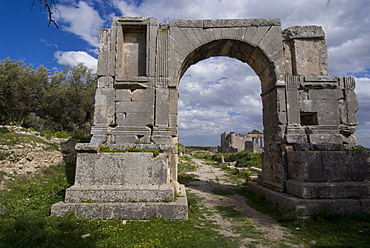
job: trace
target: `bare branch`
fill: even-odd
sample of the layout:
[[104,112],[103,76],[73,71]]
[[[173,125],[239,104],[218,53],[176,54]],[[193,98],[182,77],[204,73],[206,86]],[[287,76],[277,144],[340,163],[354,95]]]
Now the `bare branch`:
[[33,0],[32,5],[34,5],[36,1],[44,4],[44,8],[47,9],[48,13],[48,17],[49,21],[48,25],[49,27],[52,22],[58,30],[58,28],[59,28],[56,22],[53,18],[52,16],[53,14],[52,10],[53,8],[56,9],[57,1],[55,0]]

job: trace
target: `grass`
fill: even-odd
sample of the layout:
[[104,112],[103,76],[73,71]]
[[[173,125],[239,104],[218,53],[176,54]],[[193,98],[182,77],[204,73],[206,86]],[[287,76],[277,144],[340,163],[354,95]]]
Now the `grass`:
[[297,221],[286,221],[282,224],[290,229],[293,235],[303,240],[311,242],[312,247],[370,247],[370,214],[336,214],[328,215],[322,212],[321,214],[314,216],[310,219],[306,220],[302,220],[297,223]]
[[55,138],[63,138],[65,139],[70,138],[78,140],[82,143],[89,143],[91,138],[91,135],[80,131],[73,132],[61,131],[44,131],[40,132],[40,135],[48,139]]
[[238,247],[237,241],[231,240],[219,234],[214,230],[215,225],[212,221],[208,221],[203,218],[201,199],[192,194],[188,194],[189,210],[189,221],[170,221],[154,218],[147,222],[130,221],[125,223],[121,220],[115,219],[104,221],[100,220],[78,219],[71,213],[63,217],[49,216],[50,205],[64,199],[64,191],[69,185],[66,175],[66,165],[62,165],[52,166],[31,178],[19,177],[12,181],[7,181],[7,188],[12,190],[0,190],[0,247],[122,247]]
[[[13,180],[6,180],[6,187],[11,190],[0,190],[0,248],[9,247],[119,247],[240,247],[240,240],[247,237],[251,239],[248,246],[255,247],[262,245],[271,245],[270,241],[263,239],[263,233],[256,230],[249,218],[231,206],[227,207],[217,206],[216,210],[219,214],[233,223],[232,229],[241,234],[240,237],[227,237],[220,235],[217,231],[217,225],[212,221],[204,219],[204,215],[212,216],[212,212],[205,208],[200,198],[192,194],[188,194],[189,212],[189,221],[169,221],[157,218],[153,218],[146,222],[131,221],[123,222],[117,219],[104,220],[77,219],[71,212],[64,217],[50,216],[50,205],[64,199],[64,191],[71,183],[66,174],[73,170],[72,165],[61,164],[49,167],[32,177],[18,177]],[[239,193],[246,197],[251,207],[280,220],[281,224],[289,229],[292,235],[289,239],[295,244],[303,244],[307,247],[370,247],[370,214],[344,215],[331,215],[322,213],[308,220],[299,219],[295,214],[278,210],[259,197],[249,192],[246,188],[240,187],[240,190],[213,190],[216,195],[225,195]],[[184,174],[188,171],[197,170],[189,155],[187,158],[180,158],[186,162],[179,164],[179,174]],[[277,240],[272,246],[276,247],[286,247],[282,241]]]
[[[249,205],[253,208],[272,217],[280,222],[281,225],[289,229],[292,235],[289,239],[291,243],[298,244],[303,244],[307,247],[370,247],[370,213],[350,214],[346,215],[342,214],[330,214],[323,212],[309,219],[301,219],[298,214],[290,211],[283,211],[277,208],[259,196],[249,191],[244,184],[239,184],[245,175],[244,175],[228,168],[222,167],[229,179],[241,187],[237,191],[229,189],[222,190],[220,189],[213,189],[212,192],[217,195],[229,195],[237,193],[246,197]],[[238,232],[242,229],[248,228],[248,221],[244,223],[244,228],[242,223],[243,217],[237,210],[231,207],[225,207],[217,206],[216,208],[224,217],[232,220],[234,224],[233,228]],[[282,242],[277,241],[274,247],[286,247]],[[214,161],[218,161],[218,157],[214,157]],[[256,244],[252,242],[251,247]],[[204,157],[208,158],[209,154]]]
[[36,145],[38,142],[46,146],[42,148],[45,150],[58,150],[58,144],[53,143],[45,141],[45,140],[40,137],[33,135],[29,134],[25,134],[10,132],[5,133],[1,132],[0,133],[0,144],[8,146],[9,148],[13,148],[17,145],[21,145],[28,144],[32,147]]
[[191,157],[187,155],[184,155],[180,157],[180,161],[178,164],[178,179],[179,183],[184,184],[185,184],[193,180],[197,177],[196,175],[187,173],[188,172],[194,172],[196,171],[198,167],[193,161]]
[[194,150],[207,151],[208,151],[213,147],[209,147],[195,146],[187,146],[186,148]]
[[292,235],[289,239],[294,243],[301,243],[305,245],[305,247],[354,247],[370,247],[370,213],[354,214],[333,214],[321,213],[309,219],[303,219],[296,213],[289,211],[284,211],[278,209],[262,198],[245,189],[241,193],[248,199],[248,203],[252,208],[269,215],[279,221],[281,225],[289,229]]

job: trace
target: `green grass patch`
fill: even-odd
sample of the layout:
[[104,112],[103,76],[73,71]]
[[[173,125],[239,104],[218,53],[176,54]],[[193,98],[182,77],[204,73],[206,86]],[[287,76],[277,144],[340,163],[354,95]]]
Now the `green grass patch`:
[[179,183],[184,184],[185,184],[195,179],[197,176],[193,174],[189,174],[186,172],[194,172],[197,170],[198,166],[192,161],[191,157],[187,156],[188,155],[184,155],[180,157],[178,165],[178,179]]
[[23,146],[28,144],[31,146],[29,147],[33,147],[38,143],[40,143],[46,145],[43,149],[46,150],[59,150],[58,145],[59,144],[51,143],[46,141],[40,137],[34,135],[28,134],[24,134],[11,132],[7,132],[5,133],[0,133],[0,144],[5,145],[6,145],[10,148],[11,148],[17,145],[21,145]]
[[10,133],[11,131],[6,127],[1,126],[0,129],[0,134]]
[[197,150],[204,151],[208,151],[213,147],[209,147],[195,146],[186,146],[187,149]]
[[68,132],[63,130],[61,131],[41,131],[40,134],[43,138],[44,137],[48,139],[55,138],[63,138],[65,139],[70,138],[78,140],[82,143],[89,143],[91,139],[91,135],[80,131],[72,132]]
[[309,247],[369,247],[370,243],[370,214],[354,214],[348,215],[338,214],[312,216],[313,218],[306,220],[302,220],[298,229],[295,221],[284,222],[283,224],[290,229],[293,235],[302,240],[308,241]]
[[49,216],[50,206],[54,203],[64,199],[64,191],[69,185],[66,178],[64,164],[51,167],[32,178],[18,178],[14,181],[9,182],[10,191],[0,191],[0,247],[111,247],[213,247],[239,247],[238,242],[219,234],[215,230],[215,225],[212,221],[208,221],[203,218],[204,212],[201,199],[192,194],[188,194],[189,212],[189,221],[173,221],[154,218],[146,222],[131,221],[125,222],[117,219],[105,220],[77,219],[71,212],[63,217]]
[[217,206],[215,207],[221,214],[221,215],[229,218],[236,219],[244,219],[246,218],[245,214],[244,214],[232,207],[226,206]]

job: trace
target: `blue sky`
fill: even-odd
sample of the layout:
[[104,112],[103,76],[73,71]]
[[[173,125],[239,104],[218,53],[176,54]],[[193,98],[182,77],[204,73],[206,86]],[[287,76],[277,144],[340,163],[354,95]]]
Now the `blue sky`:
[[[155,17],[160,22],[167,22],[171,19],[264,18],[281,18],[282,28],[301,25],[318,25],[324,28],[328,45],[329,65],[329,74],[333,76],[354,76],[357,84],[356,89],[360,106],[357,116],[359,122],[356,133],[358,143],[370,148],[370,5],[368,0],[195,0],[144,0],[140,1],[120,0],[59,0],[54,16],[58,23],[59,29],[48,25],[47,14],[43,7],[36,4],[32,6],[32,0],[21,1],[2,1],[0,8],[0,60],[9,57],[14,60],[21,60],[36,67],[42,64],[52,71],[61,70],[66,65],[75,65],[79,62],[83,62],[92,69],[96,69],[98,37],[100,28],[110,28],[112,16],[134,16]],[[246,133],[255,129],[263,130],[259,79],[247,64],[242,63],[235,59],[220,57],[202,61],[190,67],[182,79],[180,85],[179,114],[179,126],[180,142],[186,145],[219,145],[222,131],[242,133]]]

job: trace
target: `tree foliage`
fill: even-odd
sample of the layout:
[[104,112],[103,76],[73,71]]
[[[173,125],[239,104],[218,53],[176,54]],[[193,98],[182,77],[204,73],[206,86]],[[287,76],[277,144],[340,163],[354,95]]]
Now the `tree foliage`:
[[96,83],[96,74],[82,64],[72,67],[67,67],[62,71],[50,75],[50,71],[43,66],[33,69],[32,66],[27,66],[22,62],[12,60],[8,59],[0,60],[0,124],[16,124],[34,128],[38,130],[73,131],[79,130],[88,132],[92,124]]

